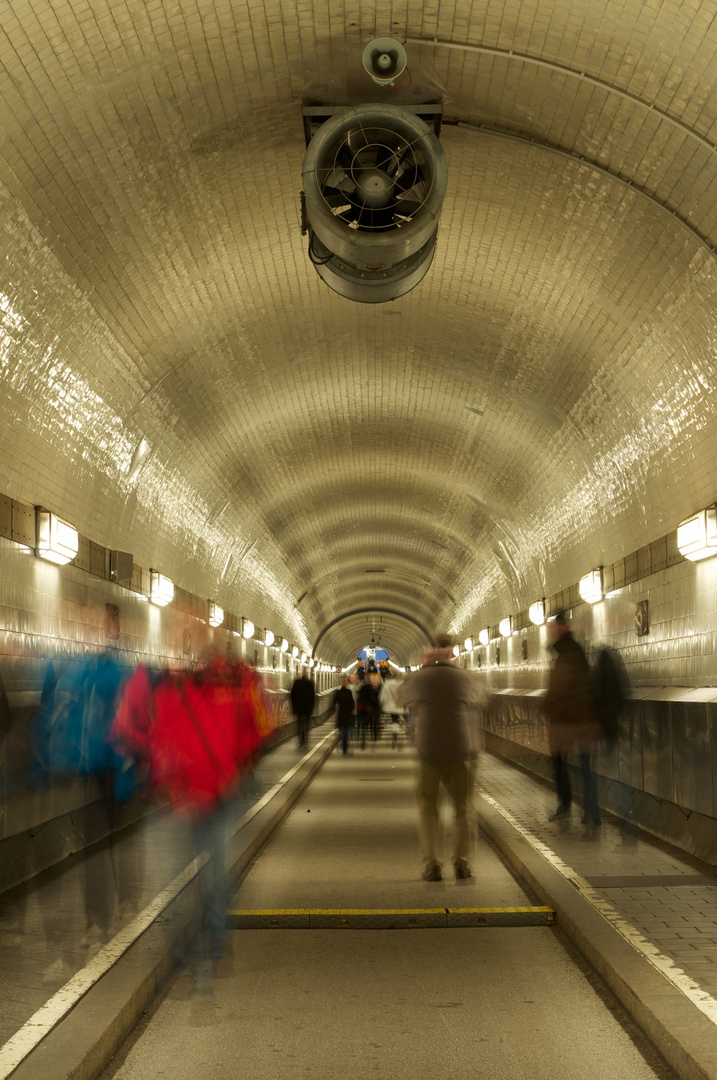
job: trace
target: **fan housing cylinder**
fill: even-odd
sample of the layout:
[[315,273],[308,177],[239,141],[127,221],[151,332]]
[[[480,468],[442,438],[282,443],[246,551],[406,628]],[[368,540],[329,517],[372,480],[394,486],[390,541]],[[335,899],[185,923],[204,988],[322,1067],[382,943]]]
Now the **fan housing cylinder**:
[[403,296],[425,276],[433,258],[438,221],[446,191],[447,167],[444,152],[434,132],[417,116],[400,107],[369,104],[341,110],[323,123],[311,140],[304,160],[303,175],[306,219],[309,235],[309,255],[322,279],[339,294],[360,302],[381,302]]

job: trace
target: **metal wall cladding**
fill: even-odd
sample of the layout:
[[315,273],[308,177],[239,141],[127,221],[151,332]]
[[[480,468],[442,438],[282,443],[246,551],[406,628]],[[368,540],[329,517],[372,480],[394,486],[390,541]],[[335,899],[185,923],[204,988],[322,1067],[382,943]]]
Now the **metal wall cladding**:
[[666,701],[642,700],[639,706],[641,724],[640,731],[642,749],[644,790],[657,797],[674,801],[674,779],[673,775],[670,712],[670,703]]
[[[618,740],[598,743],[596,758],[596,773],[606,781],[619,780],[626,790],[642,790],[660,800],[666,800],[690,811],[696,811],[709,817],[717,817],[717,799],[714,778],[717,774],[717,703],[679,699],[684,695],[674,690],[665,694],[663,699],[633,700],[622,718]],[[494,694],[486,711],[486,729],[518,745],[548,756],[547,725],[540,699],[532,693]]]
[[674,802],[709,816],[715,816],[712,763],[712,718],[707,704],[695,702],[672,702],[670,706],[672,761],[674,792]]

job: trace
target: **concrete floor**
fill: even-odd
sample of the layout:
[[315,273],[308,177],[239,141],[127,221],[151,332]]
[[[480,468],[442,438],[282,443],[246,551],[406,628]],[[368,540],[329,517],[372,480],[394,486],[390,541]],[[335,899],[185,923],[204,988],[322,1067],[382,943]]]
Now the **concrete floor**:
[[[234,971],[182,999],[177,981],[103,1074],[116,1080],[226,1078],[238,1075],[245,1080],[287,1080],[310,1075],[316,1080],[365,1080],[369,1077],[432,1080],[444,1073],[456,1078],[503,1080],[607,1080],[673,1076],[598,982],[562,943],[559,932],[547,927],[428,930],[264,930],[232,932]],[[335,907],[512,906],[531,903],[491,849],[479,843],[473,883],[421,883],[413,783],[414,764],[406,747],[396,752],[385,745],[345,759],[335,752],[251,870],[232,907]]]

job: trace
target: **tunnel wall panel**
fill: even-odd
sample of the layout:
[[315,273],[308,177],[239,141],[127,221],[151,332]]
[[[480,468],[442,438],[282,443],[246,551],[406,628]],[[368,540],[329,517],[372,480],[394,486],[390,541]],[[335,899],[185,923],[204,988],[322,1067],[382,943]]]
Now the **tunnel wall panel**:
[[[614,743],[599,742],[594,759],[600,805],[631,825],[635,824],[707,861],[717,864],[717,799],[714,779],[717,774],[717,689],[696,695],[693,691],[668,687],[651,691],[649,699],[633,699],[621,720],[619,737]],[[547,742],[547,721],[541,709],[541,698],[531,694],[503,691],[492,695],[483,716],[486,747],[553,782]],[[577,754],[571,753],[570,762],[574,791],[578,797],[581,790]],[[712,694],[714,701],[698,700]],[[519,714],[524,721],[515,723]]]

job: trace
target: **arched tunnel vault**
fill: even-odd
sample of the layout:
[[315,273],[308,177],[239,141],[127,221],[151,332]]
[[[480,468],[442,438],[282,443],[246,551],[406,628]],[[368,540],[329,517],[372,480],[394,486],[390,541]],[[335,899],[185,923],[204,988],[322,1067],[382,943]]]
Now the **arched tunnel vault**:
[[[717,381],[714,248],[717,244],[717,98],[713,50],[703,25],[712,8],[580,0],[563,9],[532,0],[509,10],[498,0],[466,10],[452,1],[395,15],[366,9],[345,26],[309,0],[301,14],[275,0],[257,8],[232,0],[149,8],[140,0],[94,0],[91,34],[81,0],[37,0],[3,24],[0,156],[0,493],[60,512],[89,537],[169,574],[176,584],[308,646],[328,623],[357,607],[392,608],[396,656],[420,652],[422,638],[411,617],[429,631],[474,629],[573,583],[588,569],[642,547],[715,498],[712,469],[717,443],[710,402]],[[301,104],[310,98],[330,103],[443,101],[448,183],[433,266],[417,289],[391,304],[355,305],[326,289],[308,261],[297,218],[304,143]],[[376,87],[360,67],[363,46],[389,27],[408,42],[411,90]],[[328,661],[358,648],[363,615],[337,622],[321,641]]]
[[432,641],[431,635],[424,625],[401,611],[379,606],[368,606],[346,611],[337,616],[321,630],[313,646],[312,655],[316,656],[329,649],[340,658],[338,662],[345,666],[351,663],[362,648],[369,646],[388,649],[398,664],[406,665],[429,646]]

